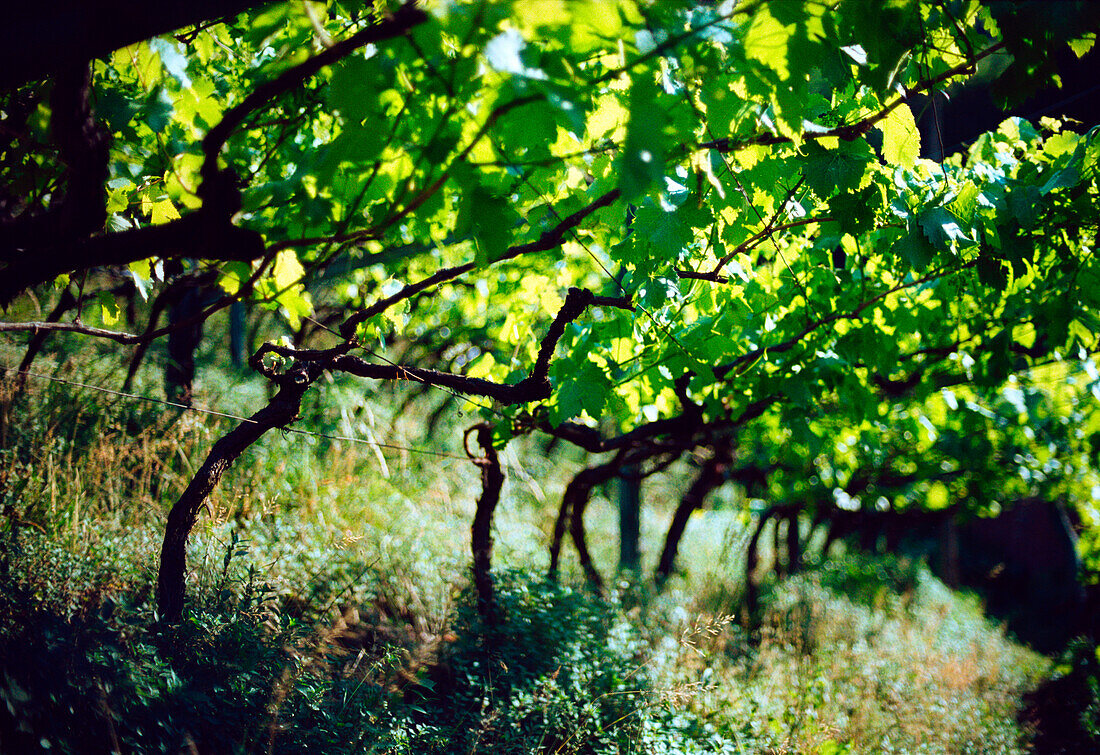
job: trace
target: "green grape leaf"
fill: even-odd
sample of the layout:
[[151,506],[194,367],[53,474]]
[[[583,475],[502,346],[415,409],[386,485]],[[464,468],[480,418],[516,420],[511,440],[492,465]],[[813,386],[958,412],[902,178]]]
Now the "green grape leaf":
[[778,21],[765,4],[754,15],[744,38],[745,55],[749,58],[755,60],[775,71],[781,80],[786,80],[791,76],[788,64],[788,42],[796,27],[792,24],[785,25]]
[[912,267],[917,271],[925,269],[934,257],[935,251],[922,231],[911,228],[894,243],[894,251]]
[[342,60],[334,69],[332,77],[326,90],[329,107],[351,122],[358,123],[371,116],[377,110],[379,92],[388,82],[381,80],[380,72],[382,65],[376,57],[368,60],[360,55],[353,55]]
[[981,192],[977,185],[968,181],[962,187],[949,205],[950,211],[963,223],[968,224],[972,222],[978,206],[978,202]]
[[155,133],[163,133],[171,121],[174,110],[174,106],[172,101],[164,87],[156,87],[146,99],[140,111],[140,117],[149,128]]
[[222,265],[218,279],[218,285],[228,294],[232,295],[238,293],[242,285],[251,274],[251,269],[247,262],[229,262]]
[[630,105],[630,115],[625,142],[618,163],[619,186],[626,200],[634,199],[646,193],[652,185],[658,183],[664,175],[664,163],[666,144],[664,129],[667,118],[664,111],[656,104],[657,86],[651,79],[642,74],[641,78],[636,79],[631,90]]
[[889,165],[909,168],[913,166],[920,154],[921,140],[912,112],[908,106],[904,103],[893,109],[877,126],[883,136],[883,157]]
[[305,272],[303,267],[294,251],[290,250],[282,250],[277,254],[272,271],[272,277],[278,290],[286,289],[299,282]]
[[857,236],[872,229],[875,221],[874,198],[878,190],[873,186],[869,186],[864,189],[855,193],[850,192],[837,194],[830,199],[828,204],[830,217],[837,221],[842,231]]
[[151,260],[146,259],[133,262],[128,265],[135,288],[143,300],[148,300],[149,287],[152,281],[152,271]]
[[96,299],[100,309],[100,314],[104,325],[110,327],[115,325],[119,320],[121,316],[121,309],[115,296],[108,292],[101,291],[96,294]]
[[925,236],[935,247],[943,249],[949,248],[952,242],[960,242],[964,245],[974,243],[960,225],[958,219],[950,211],[943,207],[932,207],[920,213],[919,220]]
[[826,198],[837,192],[854,193],[859,189],[869,165],[875,158],[873,152],[864,140],[850,142],[841,142],[836,148],[828,149],[815,142],[805,145],[806,158],[803,164],[804,175],[806,183],[819,197]]
[[151,221],[155,225],[160,225],[181,217],[173,202],[167,196],[161,199],[153,202],[149,212]]
[[478,265],[484,265],[500,259],[508,249],[511,238],[510,229],[514,219],[514,214],[507,200],[494,194],[479,185],[469,194],[467,209],[470,227],[475,239],[476,247],[476,261]]
[[597,418],[601,416],[612,386],[611,380],[606,371],[589,359],[584,359],[580,367],[570,374],[558,388],[556,404],[551,407],[551,420],[555,425],[586,412],[591,417]]

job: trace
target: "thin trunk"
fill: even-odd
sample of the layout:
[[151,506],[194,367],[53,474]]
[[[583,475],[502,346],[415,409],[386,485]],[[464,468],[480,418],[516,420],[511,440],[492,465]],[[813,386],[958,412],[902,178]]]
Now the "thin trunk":
[[781,549],[781,535],[780,530],[783,517],[777,515],[774,519],[774,528],[772,534],[773,567],[777,577],[782,578],[787,576],[786,566],[780,557]]
[[759,542],[765,526],[769,519],[778,514],[777,508],[773,507],[765,511],[761,516],[751,537],[747,548],[744,579],[745,583],[745,592],[746,614],[751,617],[756,613],[758,606],[758,590],[753,575],[757,568],[759,560]]
[[[19,372],[23,373],[30,368],[45,342],[48,336],[48,332],[36,332],[29,341],[25,354],[18,368]],[[58,322],[66,312],[77,306],[77,300],[67,288],[62,294],[57,304],[47,317],[46,322]],[[17,376],[12,399],[14,399],[21,391],[25,383],[25,375],[21,374]]]
[[560,563],[561,547],[568,524],[569,516],[572,503],[571,494],[571,488],[578,482],[575,476],[564,492],[555,522],[550,549],[550,562],[548,570],[548,578],[552,581],[557,582]]
[[619,537],[619,571],[637,571],[640,567],[640,553],[641,477],[638,465],[631,465],[622,469],[618,479]]
[[[165,389],[168,400],[190,405],[192,401],[195,372],[195,353],[203,338],[203,322],[199,321],[173,329],[168,335],[167,348],[168,360],[165,369]],[[168,323],[174,325],[188,320],[201,313],[208,291],[204,288],[188,288],[183,292],[178,301],[169,308]]]
[[162,620],[176,624],[182,618],[185,596],[186,544],[201,508],[224,474],[240,455],[270,429],[285,426],[296,418],[304,393],[321,372],[315,365],[297,365],[280,379],[280,390],[269,403],[216,442],[204,463],[173,507],[168,517],[161,552],[158,582],[158,603]]
[[692,513],[702,507],[708,495],[725,481],[727,472],[732,462],[732,449],[728,443],[722,443],[715,447],[713,456],[705,462],[692,484],[684,494],[674,514],[667,533],[665,544],[656,569],[655,578],[658,585],[663,584],[672,573],[679,544]]
[[504,477],[497,450],[493,447],[491,426],[483,424],[470,429],[466,436],[476,431],[477,440],[485,456],[472,459],[481,471],[482,493],[477,503],[476,512],[471,528],[471,541],[473,560],[473,575],[479,612],[487,626],[495,626],[500,618],[495,598],[491,570],[492,539],[491,530],[493,515],[500,498]]
[[454,394],[447,393],[439,404],[430,414],[425,422],[425,428],[426,436],[430,437],[434,434],[438,426],[454,403],[456,398]]
[[[4,385],[8,378],[4,370],[0,369],[0,448],[7,447],[12,408],[16,400],[23,390],[26,382],[26,373],[30,368],[41,349],[48,335],[46,332],[35,332],[30,339],[24,356],[11,380],[10,386]],[[47,317],[46,322],[58,322],[64,313],[76,306],[77,300],[67,288],[62,294],[57,304]],[[0,484],[0,492],[4,489]]]
[[[161,315],[174,293],[174,289],[170,286],[159,293],[154,299],[151,306],[147,324],[143,335],[147,336],[157,328]],[[126,377],[122,386],[123,392],[129,392],[132,388],[133,382],[151,343],[149,340],[144,340],[137,345],[130,360]]]
[[573,503],[570,518],[570,533],[578,553],[579,561],[586,575],[588,581],[597,595],[602,595],[604,582],[595,566],[587,546],[586,535],[583,518],[585,510],[590,499],[591,487],[586,490],[586,495]]
[[798,515],[797,509],[792,511],[787,520],[787,530],[786,534],[787,546],[787,571],[789,575],[795,575],[801,570],[801,560],[800,537]]
[[585,543],[583,523],[576,529],[576,522],[582,515],[593,487],[609,480],[620,470],[617,456],[616,459],[604,464],[583,469],[571,480],[564,493],[555,526],[550,551],[549,578],[556,579],[558,574],[562,542],[567,528],[573,536],[575,544],[579,535],[578,551],[584,548],[581,558],[582,564],[591,579],[594,574],[596,585],[601,583],[599,575],[594,571]]
[[238,301],[231,304],[229,309],[230,363],[236,368],[244,368],[248,357],[246,338],[247,322],[245,306],[243,302]]

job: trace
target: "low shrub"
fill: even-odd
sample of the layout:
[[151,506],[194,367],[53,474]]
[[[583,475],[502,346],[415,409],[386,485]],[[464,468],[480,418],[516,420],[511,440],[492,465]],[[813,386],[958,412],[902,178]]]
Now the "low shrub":
[[[1044,658],[1009,641],[1002,630],[984,617],[976,600],[955,595],[924,568],[911,572],[894,561],[855,556],[852,561],[809,572],[779,584],[766,598],[762,621],[752,652],[738,652],[716,671],[721,683],[700,702],[737,720],[749,720],[757,751],[773,752],[1024,753],[1033,731],[1017,722],[1022,695],[1037,684],[1050,667]],[[838,585],[852,590],[856,600],[834,588]],[[910,588],[903,596],[893,591],[897,585]]]
[[152,606],[152,570],[88,569],[86,554],[72,554],[37,533],[26,533],[17,554],[6,551],[0,615],[0,751],[159,752],[195,749],[201,752],[533,752],[586,753],[659,752],[666,742],[679,741],[683,752],[716,752],[721,740],[699,720],[676,709],[677,690],[656,686],[648,668],[652,648],[614,602],[600,600],[583,590],[554,585],[530,573],[511,571],[497,577],[501,624],[485,626],[471,590],[461,591],[447,634],[427,639],[406,623],[390,620],[371,606],[346,607],[329,624],[300,621],[275,599],[253,570],[232,562],[248,559],[239,540],[229,539],[220,568],[202,572],[185,620],[178,627],[159,624]]
[[266,700],[273,679],[285,663],[283,647],[287,637],[265,626],[258,587],[250,584],[227,600],[227,594],[208,591],[181,625],[169,628],[158,623],[151,605],[153,574],[148,570],[127,574],[122,569],[88,570],[86,560],[38,537],[25,535],[17,560],[9,559],[0,611],[6,618],[0,633],[0,700],[0,750],[33,751],[41,747],[63,752],[164,752],[194,745],[205,751],[230,752],[257,738],[257,722],[265,719]]

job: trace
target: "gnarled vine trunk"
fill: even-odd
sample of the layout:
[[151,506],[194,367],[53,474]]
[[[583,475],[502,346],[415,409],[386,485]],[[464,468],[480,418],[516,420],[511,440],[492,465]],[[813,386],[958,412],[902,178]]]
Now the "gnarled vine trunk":
[[184,492],[174,505],[167,520],[161,552],[158,580],[158,606],[162,621],[177,622],[182,618],[185,599],[186,565],[186,544],[203,505],[224,474],[240,455],[270,429],[287,425],[297,417],[303,394],[320,373],[320,367],[307,364],[296,366],[279,378],[280,390],[265,407],[254,414],[216,442],[209,455]]
[[494,626],[499,619],[491,573],[492,540],[491,529],[493,515],[499,502],[504,476],[497,451],[493,446],[491,425],[482,424],[467,430],[467,441],[470,434],[475,434],[484,456],[472,458],[481,471],[482,493],[477,503],[475,515],[471,528],[472,568],[479,612],[487,625]]

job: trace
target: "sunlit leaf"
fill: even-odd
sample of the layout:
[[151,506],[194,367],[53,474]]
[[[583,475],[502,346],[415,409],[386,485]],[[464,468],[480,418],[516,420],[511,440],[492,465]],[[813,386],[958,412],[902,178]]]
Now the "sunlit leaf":
[[304,269],[293,250],[282,250],[276,257],[272,272],[272,276],[278,289],[286,289],[298,282],[304,273]]
[[774,70],[781,80],[788,79],[790,72],[788,66],[788,41],[795,28],[794,25],[783,25],[771,13],[768,6],[764,5],[754,15],[744,38],[745,53],[749,57]]
[[166,197],[155,202],[153,202],[149,211],[151,221],[155,225],[160,225],[175,219],[179,219],[180,215],[175,206],[169,198]]
[[902,104],[893,109],[885,119],[877,125],[883,136],[883,158],[891,165],[903,167],[912,167],[920,155],[921,139],[912,112],[907,105]]

